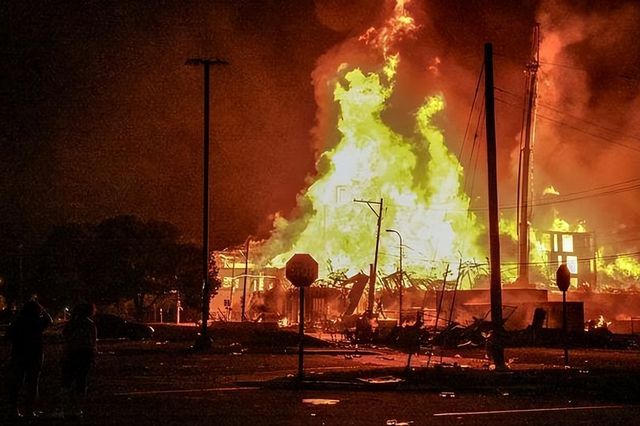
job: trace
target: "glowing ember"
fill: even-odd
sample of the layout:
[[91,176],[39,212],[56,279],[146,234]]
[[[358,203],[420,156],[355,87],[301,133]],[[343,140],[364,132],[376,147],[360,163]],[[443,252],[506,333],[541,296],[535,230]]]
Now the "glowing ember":
[[283,318],[278,320],[277,322],[279,327],[288,327],[290,324],[289,319],[286,317]]
[[603,316],[604,315],[600,315],[598,320],[589,320],[585,325],[585,331],[603,330],[607,330],[611,324],[611,322],[606,322]]
[[302,399],[303,404],[304,403],[314,405],[334,405],[341,401],[340,400],[330,399],[312,398]]

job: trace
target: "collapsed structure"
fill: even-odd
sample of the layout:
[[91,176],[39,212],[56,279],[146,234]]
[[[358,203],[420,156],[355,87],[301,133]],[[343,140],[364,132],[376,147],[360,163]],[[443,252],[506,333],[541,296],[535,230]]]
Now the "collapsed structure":
[[[468,182],[459,158],[450,150],[440,125],[446,118],[445,96],[437,90],[439,58],[433,58],[419,77],[434,83],[420,101],[401,99],[407,94],[398,89],[401,78],[415,77],[414,64],[404,62],[403,49],[411,49],[411,41],[420,27],[410,13],[410,2],[399,1],[385,21],[323,55],[312,77],[318,102],[317,128],[313,129],[317,151],[317,171],[299,197],[295,215],[277,215],[270,238],[263,241],[248,241],[246,246],[217,254],[223,285],[210,310],[220,319],[231,320],[292,322],[297,318],[298,298],[284,276],[284,263],[295,253],[310,253],[319,262],[321,279],[309,289],[305,310],[309,322],[349,321],[352,316],[375,310],[381,322],[416,318],[417,313],[424,314],[425,322],[437,327],[454,322],[465,324],[488,316],[489,300],[487,279],[490,268],[487,258],[485,208],[472,204]],[[627,294],[622,304],[616,292],[624,278],[636,284],[640,269],[636,260],[627,258],[628,269],[621,268],[617,259],[606,258],[596,243],[595,234],[587,231],[583,223],[573,226],[562,220],[553,206],[554,190],[545,191],[544,214],[538,215],[536,228],[526,207],[519,218],[500,217],[504,293],[503,312],[506,328],[519,329],[532,323],[537,308],[544,309],[546,326],[558,328],[561,294],[555,287],[554,273],[562,263],[572,271],[569,294],[569,329],[583,328],[586,321],[604,316],[619,333],[635,332],[634,322],[640,315],[640,306],[635,295]],[[534,59],[527,66],[527,104],[534,106],[539,47],[534,41]],[[395,239],[379,231],[390,227],[401,236],[399,257]],[[528,116],[523,134],[532,138],[535,117]],[[527,239],[525,259],[521,258],[523,237]],[[528,176],[531,170],[528,161],[521,175]],[[522,264],[526,264],[527,278],[522,280]],[[533,140],[529,138],[524,151],[532,149]],[[406,117],[392,125],[392,117]],[[370,207],[379,200],[379,211]]]

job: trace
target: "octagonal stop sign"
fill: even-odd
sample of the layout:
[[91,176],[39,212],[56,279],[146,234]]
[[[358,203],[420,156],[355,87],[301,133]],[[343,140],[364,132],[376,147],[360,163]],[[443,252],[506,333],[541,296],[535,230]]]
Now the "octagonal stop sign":
[[285,276],[295,287],[309,287],[318,277],[318,263],[311,255],[303,253],[293,254],[290,260],[286,263]]
[[565,292],[570,288],[571,273],[569,269],[566,264],[561,264],[556,272],[556,283],[558,287],[561,291]]

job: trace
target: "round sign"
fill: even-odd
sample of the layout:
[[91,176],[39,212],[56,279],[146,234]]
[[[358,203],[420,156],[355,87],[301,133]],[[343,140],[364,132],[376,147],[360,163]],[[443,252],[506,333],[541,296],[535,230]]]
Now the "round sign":
[[564,292],[568,290],[570,286],[571,274],[569,269],[566,264],[561,264],[556,272],[556,283],[559,289]]
[[286,263],[285,276],[295,287],[309,287],[318,277],[318,263],[311,255],[298,253],[300,254],[294,254],[290,260]]

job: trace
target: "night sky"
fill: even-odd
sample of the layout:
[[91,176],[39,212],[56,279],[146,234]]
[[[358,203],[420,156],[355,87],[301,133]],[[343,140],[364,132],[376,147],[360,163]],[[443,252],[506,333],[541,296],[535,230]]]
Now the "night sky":
[[[211,248],[218,250],[269,230],[274,213],[290,214],[296,205],[296,196],[314,175],[316,153],[332,146],[331,131],[323,130],[323,114],[336,114],[325,99],[317,99],[311,79],[315,69],[384,17],[393,3],[374,0],[256,0],[196,1],[32,0],[1,2],[0,14],[2,37],[0,133],[0,224],[5,227],[39,229],[66,222],[94,222],[117,215],[127,214],[175,223],[189,240],[199,241],[202,221],[203,68],[183,65],[188,58],[224,59],[229,65],[211,69]],[[431,93],[442,92],[447,100],[447,112],[442,124],[453,152],[460,150],[482,61],[484,42],[494,43],[500,176],[504,191],[512,191],[524,89],[523,68],[529,57],[533,24],[540,21],[542,33],[539,126],[535,149],[536,185],[549,186],[578,200],[558,205],[571,220],[585,220],[612,242],[625,239],[625,250],[632,250],[640,240],[638,178],[640,159],[640,42],[640,4],[636,1],[605,1],[415,0],[407,7],[421,27],[414,39],[403,41],[401,49],[408,63],[399,77],[397,104],[406,103],[406,108],[394,108],[387,117],[400,133],[408,120],[405,111]],[[470,171],[476,160],[461,158],[464,167]],[[505,195],[504,204],[513,204],[512,196]],[[631,191],[616,185],[628,181]],[[437,73],[429,71],[439,61]]]

